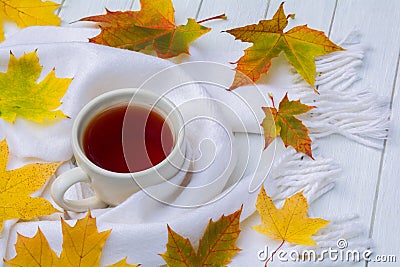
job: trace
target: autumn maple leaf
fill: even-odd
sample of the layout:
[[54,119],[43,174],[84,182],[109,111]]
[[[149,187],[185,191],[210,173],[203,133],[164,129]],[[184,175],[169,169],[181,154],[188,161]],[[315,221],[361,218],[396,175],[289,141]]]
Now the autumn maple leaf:
[[60,163],[42,164],[30,164],[18,169],[7,171],[6,167],[9,155],[9,151],[8,146],[5,140],[0,142],[0,201],[0,233],[3,227],[3,221],[11,219],[19,219],[28,220],[40,216],[51,214],[58,211],[46,199],[38,197],[36,198],[31,197],[30,195],[44,186],[48,179],[54,174]]
[[[111,232],[111,230],[100,232],[97,230],[96,219],[91,216],[89,211],[87,216],[78,220],[74,226],[71,226],[63,220],[61,221],[63,237],[62,250],[60,257],[57,256],[50,246],[42,231],[39,228],[36,234],[31,238],[20,235],[18,235],[17,242],[15,246],[17,255],[12,259],[3,261],[8,265],[12,267],[27,266],[50,267],[76,267],[99,266],[102,249],[107,239]],[[126,258],[108,267],[137,267],[140,265],[132,265],[127,263]],[[33,266],[28,264],[34,263]]]
[[286,242],[308,246],[313,246],[317,243],[310,237],[315,234],[320,229],[329,224],[329,221],[318,218],[307,218],[308,205],[307,201],[302,192],[296,194],[285,200],[284,206],[280,209],[277,209],[272,200],[266,193],[264,187],[262,187],[258,196],[256,203],[256,208],[261,217],[261,225],[253,226],[252,229],[273,239],[283,241],[277,250]]
[[42,71],[42,67],[39,63],[39,59],[35,51],[24,55],[18,59],[11,53],[7,73],[0,73],[0,118],[12,123],[14,122],[17,116],[35,122],[42,123],[46,120],[54,120],[58,118],[66,118],[67,116],[60,110],[54,110],[61,105],[60,100],[67,90],[72,80],[69,78],[56,78],[54,68],[39,84],[37,81]]
[[231,90],[258,80],[263,73],[267,74],[270,68],[272,58],[277,57],[283,51],[288,60],[307,83],[314,87],[316,70],[315,61],[315,57],[320,56],[336,51],[340,51],[344,49],[329,40],[322,31],[318,31],[307,27],[307,25],[297,26],[286,32],[282,32],[288,24],[288,18],[293,18],[294,15],[285,16],[283,2],[271,20],[261,20],[258,24],[254,24],[225,31],[234,36],[241,41],[253,43],[253,46],[246,49],[243,57],[241,57],[237,63],[235,78],[231,86]]
[[0,0],[0,41],[4,40],[4,34],[3,23],[7,21],[11,21],[16,23],[21,28],[29,26],[50,25],[56,26],[60,25],[61,20],[54,12],[60,5],[51,1],[33,0]]
[[265,116],[261,124],[264,130],[265,146],[266,148],[279,134],[286,147],[291,146],[298,152],[302,152],[312,158],[313,158],[312,154],[311,145],[312,141],[308,134],[309,131],[305,125],[298,119],[294,116],[300,115],[309,111],[316,107],[305,105],[298,100],[296,101],[290,101],[286,93],[279,105],[279,109],[276,108],[274,100],[272,96],[270,96],[274,107],[262,107]]
[[160,256],[166,261],[167,266],[176,267],[194,267],[217,266],[226,266],[234,255],[241,250],[235,245],[240,233],[239,222],[242,208],[232,214],[227,216],[223,215],[220,219],[214,222],[211,219],[199,243],[199,247],[197,253],[195,250],[189,239],[186,239],[175,232],[168,226],[168,236],[167,251]]
[[[107,10],[105,15],[92,16],[81,19],[81,21],[88,21],[97,22],[102,32],[97,36],[88,40],[93,43],[137,51],[149,46],[162,58],[169,58],[177,56],[183,53],[189,54],[189,44],[204,34],[212,30],[201,25],[193,19],[189,18],[186,25],[175,26],[174,9],[171,0],[140,0],[141,7],[141,11],[127,11],[123,12],[119,11],[114,12]],[[220,18],[225,18],[223,14],[211,19]]]

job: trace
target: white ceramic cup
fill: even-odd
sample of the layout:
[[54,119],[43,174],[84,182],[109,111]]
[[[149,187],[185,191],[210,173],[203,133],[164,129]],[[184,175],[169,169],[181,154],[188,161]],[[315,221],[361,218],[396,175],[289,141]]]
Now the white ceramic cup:
[[[119,89],[104,94],[94,99],[83,108],[78,115],[74,123],[72,131],[72,141],[73,151],[78,167],[70,170],[64,173],[57,178],[52,185],[51,191],[54,201],[60,206],[66,210],[78,212],[83,212],[89,209],[101,208],[111,205],[117,205],[142,188],[161,183],[175,176],[180,170],[187,160],[185,156],[186,150],[184,123],[182,116],[179,111],[173,103],[164,97],[159,96],[146,90],[140,89]],[[138,105],[155,111],[164,117],[172,132],[173,140],[173,149],[162,162],[148,169],[142,171],[131,173],[118,173],[109,171],[98,166],[91,162],[84,153],[82,146],[84,132],[88,125],[94,117],[105,110],[114,107],[123,105]],[[95,193],[93,197],[80,200],[72,200],[64,198],[65,192],[75,184],[80,182],[88,183]],[[129,136],[124,133],[124,137]]]

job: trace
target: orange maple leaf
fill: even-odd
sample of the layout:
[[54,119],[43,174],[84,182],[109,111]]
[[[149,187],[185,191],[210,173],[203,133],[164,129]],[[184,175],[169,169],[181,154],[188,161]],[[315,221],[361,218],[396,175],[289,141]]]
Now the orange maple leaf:
[[[189,18],[186,25],[175,26],[174,9],[171,0],[140,0],[141,6],[141,11],[127,11],[123,12],[119,11],[114,12],[107,10],[105,15],[92,16],[81,19],[81,21],[88,21],[97,22],[102,32],[97,36],[89,40],[90,42],[120,48],[139,51],[149,46],[162,58],[169,58],[177,56],[183,53],[189,54],[189,44],[204,34],[212,30],[201,25],[193,19]],[[203,20],[203,22],[212,19],[225,18],[224,14],[209,19]]]

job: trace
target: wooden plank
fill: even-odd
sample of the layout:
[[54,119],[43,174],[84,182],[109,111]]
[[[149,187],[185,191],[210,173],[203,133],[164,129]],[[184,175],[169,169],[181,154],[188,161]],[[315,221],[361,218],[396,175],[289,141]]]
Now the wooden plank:
[[[400,196],[399,191],[400,185],[400,181],[399,177],[400,169],[399,161],[400,157],[400,128],[400,80],[399,63],[397,71],[397,79],[395,84],[392,111],[391,128],[387,142],[384,155],[382,159],[382,170],[380,176],[380,183],[377,192],[376,211],[373,218],[371,233],[376,245],[375,251],[376,255],[395,255],[398,263],[400,260],[400,245],[398,241],[400,234],[400,228],[398,222],[400,211]],[[372,262],[367,265],[370,267],[375,267],[382,266],[382,263]],[[398,57],[400,59],[400,51]]]
[[[332,35],[333,39],[339,39],[346,34],[345,29],[351,30],[353,27],[360,30],[362,38],[361,40],[369,49],[364,60],[364,67],[359,71],[362,78],[361,82],[355,84],[354,89],[360,89],[367,88],[376,94],[385,96],[389,100],[391,95],[394,81],[400,43],[400,27],[393,27],[400,19],[400,14],[398,11],[400,7],[400,3],[397,1],[386,0],[377,2],[372,1],[368,1],[368,6],[364,0],[354,0],[352,1],[339,1],[332,29]],[[370,191],[371,184],[376,184],[375,178],[378,177],[379,164],[382,152],[381,151],[357,146],[357,150],[352,151],[351,154],[346,157],[347,166],[351,169],[351,174],[347,177],[354,181],[353,187],[359,188],[360,194],[353,196],[352,201],[355,197],[360,204],[357,210],[359,214],[370,214],[369,203],[373,198],[376,186]],[[344,154],[349,154],[344,143],[341,151],[337,150],[337,155]],[[347,204],[352,205],[351,201]]]
[[399,11],[400,5],[399,1],[386,0],[378,1],[369,1],[357,0],[347,1],[343,0],[338,3],[337,10],[332,29],[332,38],[337,39],[353,29],[359,29],[362,35],[362,43],[370,49],[366,54],[365,63],[361,72],[362,82],[357,85],[358,88],[366,88],[378,94],[390,97],[392,90],[395,77],[395,68],[397,61],[397,55],[400,42],[400,28],[396,26],[400,18],[400,13]]
[[79,0],[65,0],[62,7],[60,12],[60,16],[64,22],[68,23],[76,21],[84,17],[89,16],[101,14],[105,14],[105,8],[112,10],[127,10],[132,8],[133,0],[87,0],[83,1]]
[[[398,13],[399,3],[388,0],[378,2],[358,0],[351,1],[339,1],[337,7],[332,28],[331,36],[332,40],[339,40],[355,27],[362,33],[362,43],[367,45],[371,49],[367,51],[363,67],[360,71],[362,80],[354,85],[354,89],[362,89],[366,88],[381,95],[390,97],[394,79],[398,53],[400,40],[400,27],[393,27],[400,18]],[[378,184],[379,166],[382,154],[382,150],[372,149],[358,144],[339,136],[333,136],[320,141],[320,147],[324,154],[333,157],[343,169],[343,173],[338,180],[335,192],[325,196],[312,207],[318,215],[353,213],[360,215],[362,221],[365,226],[370,226],[373,211],[376,188]]]
[[175,11],[175,16],[176,24],[186,24],[187,20],[187,18],[193,18],[198,19],[196,18],[199,8],[200,8],[201,0],[193,0],[189,1],[185,0],[172,0],[174,5]]

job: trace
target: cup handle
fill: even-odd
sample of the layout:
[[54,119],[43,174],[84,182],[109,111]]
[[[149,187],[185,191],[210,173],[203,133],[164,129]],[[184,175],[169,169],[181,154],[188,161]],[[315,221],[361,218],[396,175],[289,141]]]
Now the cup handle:
[[109,206],[95,196],[80,200],[73,200],[65,199],[64,196],[67,190],[75,184],[81,182],[90,183],[90,180],[88,176],[79,166],[64,173],[57,178],[53,183],[51,189],[51,194],[53,199],[58,205],[66,210],[77,212],[84,212],[90,209],[103,208]]

